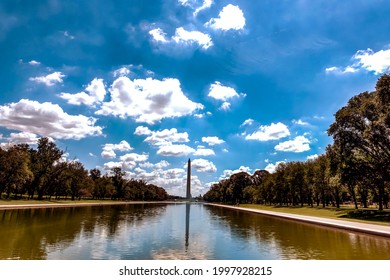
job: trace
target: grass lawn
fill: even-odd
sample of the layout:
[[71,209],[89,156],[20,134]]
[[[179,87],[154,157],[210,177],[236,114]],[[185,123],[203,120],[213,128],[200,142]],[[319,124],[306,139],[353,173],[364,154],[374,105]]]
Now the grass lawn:
[[241,207],[285,213],[319,217],[323,218],[338,219],[367,223],[383,225],[390,226],[390,210],[379,211],[374,208],[365,209],[361,209],[355,210],[353,206],[347,205],[341,206],[339,209],[334,207],[324,207],[326,208],[318,207],[278,206],[270,206],[251,204],[240,204],[240,208]]

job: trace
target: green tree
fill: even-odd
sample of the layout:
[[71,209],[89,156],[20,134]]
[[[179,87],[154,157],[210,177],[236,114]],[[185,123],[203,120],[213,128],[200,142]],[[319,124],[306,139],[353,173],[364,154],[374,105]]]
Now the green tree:
[[33,174],[30,169],[30,160],[29,156],[28,149],[25,145],[14,145],[5,150],[0,149],[0,199],[2,193],[5,192],[8,199],[13,192],[15,196],[23,194],[25,190],[24,189],[27,183],[33,179]]
[[[268,198],[264,191],[264,183],[266,179],[270,176],[269,172],[265,170],[256,170],[252,176],[251,177],[252,184],[250,189],[244,189],[244,195],[245,199],[252,202],[253,203],[264,203]],[[249,196],[253,196],[250,199]]]
[[260,188],[254,185],[248,185],[250,186],[246,186],[243,190],[243,199],[244,203],[258,203],[258,202],[260,199]]
[[272,173],[274,174],[270,174],[265,177],[262,183],[260,193],[262,198],[264,202],[264,204],[270,204],[276,203],[276,198],[275,194],[276,194],[275,188],[276,184],[275,182],[276,178],[276,173]]
[[88,190],[87,186],[89,185],[88,178],[88,173],[81,162],[77,161],[71,161],[67,163],[67,167],[66,172],[68,177],[70,190],[71,199],[75,201],[75,198],[80,198],[81,193],[82,194],[87,194]]
[[125,183],[124,176],[126,173],[122,171],[123,170],[119,167],[115,167],[111,169],[112,175],[111,177],[112,183],[115,189],[115,192],[113,198],[116,199],[121,199],[124,197]]
[[51,185],[47,188],[46,195],[50,197],[48,198],[51,199],[55,195],[56,199],[62,196],[63,196],[67,197],[70,192],[69,179],[69,172],[67,171],[68,167],[68,162],[64,161],[65,162],[58,162],[55,164],[53,166],[50,173],[50,180],[47,182]]
[[47,137],[43,137],[38,140],[38,145],[37,150],[31,149],[30,151],[32,171],[34,176],[34,178],[30,186],[29,194],[32,199],[36,191],[39,199],[43,199],[44,194],[47,192],[51,185],[51,173],[53,170],[55,163],[60,159],[64,152],[57,147],[55,143],[50,141]]
[[93,181],[95,181],[101,178],[102,176],[101,171],[99,169],[95,168],[93,170],[92,168],[89,172],[89,175]]
[[384,75],[378,79],[375,92],[364,92],[353,97],[349,100],[347,105],[340,109],[335,115],[335,122],[328,128],[328,134],[332,136],[334,140],[334,148],[342,159],[341,180],[347,184],[350,188],[355,186],[354,178],[357,172],[357,167],[365,169],[370,174],[370,178],[377,187],[376,191],[378,195],[379,209],[382,210],[385,196],[385,188],[386,184],[390,179],[390,130],[390,75]]
[[232,203],[236,204],[240,204],[242,202],[243,198],[243,191],[245,187],[251,184],[251,180],[249,174],[245,172],[240,172],[230,176],[229,181],[229,192],[231,193],[232,199]]
[[329,177],[329,188],[335,203],[336,208],[340,208],[341,201],[342,197],[343,189],[344,189],[342,184],[340,181],[340,177],[338,173],[337,175]]
[[305,172],[303,164],[300,162],[290,162],[286,164],[285,177],[285,182],[288,189],[288,200],[292,203],[293,207],[299,203],[303,206],[305,199],[305,191],[306,187],[305,180]]
[[288,193],[287,172],[287,166],[285,163],[281,163],[277,165],[275,172],[274,188],[275,192],[274,197],[275,202],[281,204],[279,205],[287,204],[288,202]]
[[315,171],[315,194],[317,206],[319,206],[320,202],[321,202],[323,207],[324,207],[328,204],[329,196],[329,186],[327,172],[329,162],[326,156],[327,155],[320,155],[315,161],[314,169]]
[[314,167],[315,167],[316,162],[315,159],[314,160],[310,160],[306,161],[304,165],[305,171],[305,182],[307,189],[307,201],[309,205],[309,206],[313,207],[313,196],[315,192],[315,176],[316,176]]
[[112,182],[110,178],[106,176],[102,176],[101,172],[99,169],[95,168],[89,171],[89,176],[91,180],[92,186],[91,194],[93,199],[106,199],[104,198],[111,196],[109,195],[113,193],[113,187]]
[[93,187],[92,193],[93,197],[98,199],[113,198],[115,194],[115,189],[112,183],[112,181],[110,177],[106,175],[103,176],[93,181],[94,182]]
[[219,183],[214,183],[209,190],[209,191],[206,192],[203,197],[205,201],[214,202],[226,202],[223,196],[223,192],[222,187],[223,189],[222,182],[217,182]]

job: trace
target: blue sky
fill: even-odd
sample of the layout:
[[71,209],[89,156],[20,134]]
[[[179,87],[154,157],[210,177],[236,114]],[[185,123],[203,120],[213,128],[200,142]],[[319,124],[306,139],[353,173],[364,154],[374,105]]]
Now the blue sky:
[[0,143],[4,146],[19,142],[35,143],[40,136],[50,137],[66,154],[68,160],[80,160],[88,169],[99,167],[104,173],[114,166],[121,166],[130,177],[145,180],[165,188],[170,194],[185,195],[186,161],[192,158],[192,195],[204,194],[211,184],[240,170],[252,173],[258,169],[273,170],[279,162],[306,160],[324,152],[325,147],[333,141],[325,132],[334,119],[333,114],[346,103],[349,98],[361,92],[374,90],[377,78],[390,70],[390,2],[385,0],[350,1],[268,0],[257,1],[193,0],[160,0],[75,1],[55,0],[25,1],[3,0],[0,4]]

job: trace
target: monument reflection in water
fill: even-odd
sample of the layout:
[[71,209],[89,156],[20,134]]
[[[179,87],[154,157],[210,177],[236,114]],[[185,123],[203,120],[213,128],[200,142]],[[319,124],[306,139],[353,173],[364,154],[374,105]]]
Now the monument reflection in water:
[[0,259],[134,259],[270,259],[390,259],[390,239],[355,233],[311,225],[223,208],[188,202],[173,204],[143,204],[89,207],[15,210],[0,210]]
[[189,241],[189,235],[190,219],[190,208],[191,204],[190,203],[186,203],[186,208],[185,231],[185,246],[186,250],[188,249]]

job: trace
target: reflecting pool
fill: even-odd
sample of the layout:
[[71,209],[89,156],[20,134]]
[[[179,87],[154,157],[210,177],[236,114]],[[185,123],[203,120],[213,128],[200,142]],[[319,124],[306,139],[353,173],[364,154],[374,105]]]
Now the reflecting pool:
[[213,206],[193,203],[162,204],[138,204],[60,208],[0,210],[0,259],[78,259],[189,259],[320,259],[390,259],[390,239],[308,224]]

